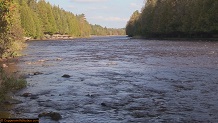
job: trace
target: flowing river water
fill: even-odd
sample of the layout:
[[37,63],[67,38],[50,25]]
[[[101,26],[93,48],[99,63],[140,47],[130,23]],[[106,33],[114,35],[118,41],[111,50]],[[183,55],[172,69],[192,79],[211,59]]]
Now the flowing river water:
[[[131,39],[127,37],[116,37],[96,37],[85,39],[80,39],[53,41],[30,41],[26,50],[22,51],[25,55],[20,60],[19,65],[21,73],[27,76],[28,87],[16,94],[14,97],[23,102],[14,107],[13,113],[15,117],[24,118],[38,118],[39,113],[48,112],[58,112],[63,118],[56,122],[49,117],[40,117],[40,123],[54,123],[58,122],[63,123],[149,123],[200,122],[204,123],[211,122],[218,122],[218,42],[203,41],[161,41],[153,40]],[[61,77],[65,74],[71,75],[70,78]]]

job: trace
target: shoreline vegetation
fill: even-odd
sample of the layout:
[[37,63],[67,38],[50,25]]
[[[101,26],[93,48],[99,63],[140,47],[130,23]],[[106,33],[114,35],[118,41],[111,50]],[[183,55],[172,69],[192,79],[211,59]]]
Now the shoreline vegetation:
[[27,86],[27,82],[23,76],[16,72],[16,66],[14,69],[13,64],[16,64],[17,60],[17,58],[9,58],[7,59],[0,59],[0,118],[7,118],[11,117],[11,115],[9,111],[12,109],[14,104],[17,104],[21,102],[13,98],[13,96],[17,91],[21,90]]
[[141,11],[135,11],[130,18],[126,26],[126,34],[131,37],[135,37],[139,36],[147,38],[164,39],[202,39],[200,40],[209,39],[216,39],[217,41],[218,35],[218,15],[217,17],[218,9],[218,4],[217,0],[183,0],[179,1],[173,0],[147,0],[147,1]]
[[7,101],[4,99],[8,99],[8,93],[13,92],[15,92],[26,87],[27,85],[27,83],[24,77],[17,72],[16,68],[9,68],[11,67],[7,65],[10,64],[16,64],[17,60],[17,58],[9,58],[7,59],[0,59],[0,104],[1,104]]
[[14,99],[13,96],[14,94],[23,89],[26,88],[27,84],[26,78],[21,74],[18,71],[16,64],[18,61],[19,57],[14,58],[12,57],[9,57],[5,58],[0,58],[0,118],[8,118],[13,117],[11,113],[8,111],[12,110],[14,105],[20,103],[21,103],[21,101]]

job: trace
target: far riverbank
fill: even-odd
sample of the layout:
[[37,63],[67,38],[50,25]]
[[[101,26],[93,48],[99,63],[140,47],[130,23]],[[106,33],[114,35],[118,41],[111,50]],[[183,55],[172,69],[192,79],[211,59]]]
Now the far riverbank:
[[138,39],[153,40],[168,40],[171,41],[169,40],[173,41],[171,40],[176,41],[218,41],[218,38],[150,38],[143,36],[134,36],[129,38],[134,39]]

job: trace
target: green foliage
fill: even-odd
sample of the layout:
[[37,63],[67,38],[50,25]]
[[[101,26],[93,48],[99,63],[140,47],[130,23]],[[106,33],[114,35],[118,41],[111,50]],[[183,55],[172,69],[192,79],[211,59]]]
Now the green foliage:
[[89,24],[86,20],[84,14],[76,16],[73,13],[65,11],[57,6],[53,6],[49,3],[44,1],[45,0],[19,0],[21,17],[22,27],[24,28],[25,32],[25,36],[35,38],[42,38],[44,34],[49,34],[51,35],[56,33],[63,34],[67,34],[73,37],[77,37],[82,36],[80,37],[85,37],[90,35],[91,28]]
[[13,1],[15,0],[1,0],[0,3],[0,57],[6,56],[5,57],[11,56],[15,51],[17,49],[13,47],[13,44],[16,42],[22,42],[23,38],[23,30],[21,27],[20,16],[19,12],[17,8],[20,7]]
[[157,38],[166,37],[202,37],[200,38],[207,37],[213,37],[213,35],[217,35],[218,31],[218,0],[147,0],[144,7],[140,13],[134,12],[132,16],[127,24],[126,29],[126,33],[130,36],[135,36],[139,35],[147,37],[153,37]]

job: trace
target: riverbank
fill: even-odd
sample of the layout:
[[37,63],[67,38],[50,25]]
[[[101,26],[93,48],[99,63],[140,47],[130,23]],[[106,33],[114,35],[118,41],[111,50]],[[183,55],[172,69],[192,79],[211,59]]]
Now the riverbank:
[[138,39],[153,40],[168,40],[171,41],[169,40],[178,41],[218,41],[218,38],[150,38],[143,36],[134,36],[130,38],[133,39]]
[[89,35],[91,36],[83,37],[78,37],[64,38],[49,38],[35,39],[29,39],[25,41],[59,41],[62,40],[60,41],[65,40],[70,40],[83,39],[87,39],[99,37],[119,37],[124,36],[129,37],[126,35]]
[[12,58],[8,59],[1,59],[0,62],[0,118],[7,118],[11,117],[10,111],[12,108],[14,104],[17,104],[21,102],[13,98],[13,95],[19,90],[26,87],[27,83],[25,79],[18,74],[18,71],[16,67],[16,64],[18,60],[17,58]]

